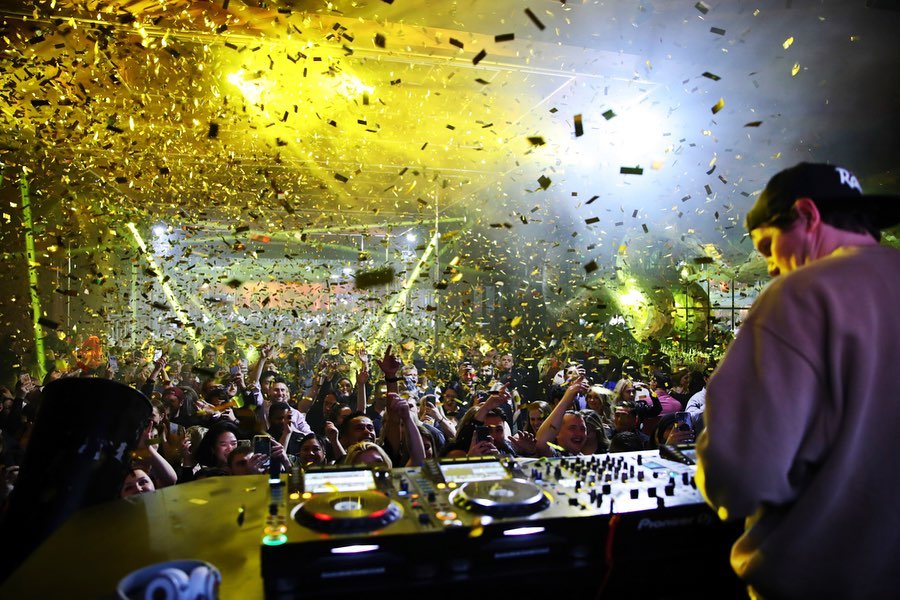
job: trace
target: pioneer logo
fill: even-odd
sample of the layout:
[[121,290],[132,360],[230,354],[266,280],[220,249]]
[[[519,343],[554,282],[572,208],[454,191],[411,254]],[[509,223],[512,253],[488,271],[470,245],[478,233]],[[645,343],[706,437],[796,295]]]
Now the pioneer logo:
[[707,514],[701,514],[692,516],[680,518],[660,519],[643,518],[638,524],[637,531],[646,530],[651,530],[672,528],[677,527],[706,526],[710,524],[712,518]]

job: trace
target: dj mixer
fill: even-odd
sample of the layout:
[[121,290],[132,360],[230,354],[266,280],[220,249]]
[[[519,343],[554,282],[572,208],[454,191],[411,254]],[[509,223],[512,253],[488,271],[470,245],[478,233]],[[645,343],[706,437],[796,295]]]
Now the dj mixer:
[[696,490],[692,450],[664,450],[558,458],[428,461],[423,468],[310,470],[287,482],[276,482],[260,561],[266,594],[269,599],[307,594],[318,597],[348,597],[359,592],[413,592],[441,586],[475,589],[487,584],[502,584],[530,591],[565,580],[583,592],[607,591],[609,597],[652,596],[645,580],[633,591],[635,576],[649,571],[660,577],[660,586],[685,578],[681,568],[700,563],[709,574],[703,581],[728,588],[712,590],[727,598],[740,588],[728,569],[728,550],[738,531],[718,521]]

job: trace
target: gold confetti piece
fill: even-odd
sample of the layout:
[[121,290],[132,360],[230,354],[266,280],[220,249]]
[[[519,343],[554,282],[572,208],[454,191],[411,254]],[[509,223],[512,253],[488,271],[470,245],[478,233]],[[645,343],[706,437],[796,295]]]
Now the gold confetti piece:
[[375,42],[376,47],[383,48],[387,47],[386,46],[386,40],[385,36],[379,33],[375,35],[374,44]]
[[543,175],[538,178],[538,182],[541,188],[541,189],[546,190],[551,185],[552,181],[551,179]]
[[606,111],[601,115],[607,120],[609,120],[615,117],[616,115],[612,109]]
[[189,502],[196,505],[201,506],[208,504],[208,501],[204,499],[198,498],[190,498]]
[[713,114],[717,114],[725,106],[725,102],[723,98],[720,98],[718,102],[711,108],[711,110]]
[[583,135],[584,131],[583,128],[582,117],[581,113],[574,116],[574,123],[575,137],[579,137]]
[[643,174],[643,168],[639,167],[620,167],[620,174],[641,175]]
[[721,77],[717,75],[710,72],[705,72],[701,75],[714,81],[718,81],[722,78]]
[[695,4],[695,8],[703,14],[707,14],[709,12],[710,8],[707,4],[701,1],[700,1]]
[[783,48],[786,50],[792,45],[794,41],[794,37],[792,36],[788,38],[783,42]]
[[590,262],[584,265],[584,269],[586,273],[591,273],[599,268],[595,260],[591,260]]
[[720,28],[716,27],[712,27],[711,26],[710,31],[711,32],[718,35],[725,35],[726,31],[727,30]]
[[533,136],[526,138],[532,146],[541,146],[545,145],[545,141],[543,137],[539,136]]
[[494,42],[502,42],[511,41],[515,39],[515,33],[509,33],[503,34],[495,35]]
[[752,121],[754,122],[749,122],[744,125],[744,127],[759,127],[762,123],[762,121]]
[[514,328],[520,324],[522,320],[522,316],[515,316],[510,323],[510,328]]
[[800,70],[800,66],[799,61],[797,64],[796,62],[792,68],[791,73],[792,77],[796,76],[799,72]]
[[473,59],[472,61],[474,65],[476,65],[482,60],[486,57],[487,53],[483,48]]

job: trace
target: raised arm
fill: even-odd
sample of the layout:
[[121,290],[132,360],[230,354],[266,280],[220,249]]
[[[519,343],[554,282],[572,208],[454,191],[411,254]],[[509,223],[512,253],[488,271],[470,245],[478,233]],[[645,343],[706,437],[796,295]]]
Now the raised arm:
[[537,433],[536,440],[536,445],[537,453],[541,456],[549,456],[553,454],[548,445],[550,443],[555,442],[565,414],[571,407],[578,392],[586,393],[589,387],[584,376],[580,376],[569,385],[562,398],[553,409],[548,417],[542,424]]

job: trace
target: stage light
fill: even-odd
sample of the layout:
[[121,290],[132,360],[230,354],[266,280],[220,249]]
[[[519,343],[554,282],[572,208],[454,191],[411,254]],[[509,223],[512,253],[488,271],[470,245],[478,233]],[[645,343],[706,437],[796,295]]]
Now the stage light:
[[341,270],[344,276],[348,276],[352,275],[353,271],[353,269],[349,267],[345,267]]
[[406,239],[408,242],[413,243],[417,241],[417,235],[411,232],[406,234]]
[[226,76],[227,81],[239,89],[241,93],[248,102],[252,104],[260,104],[263,94],[271,88],[272,84],[259,77],[249,79],[243,68]]
[[152,229],[153,233],[157,238],[161,238],[165,236],[168,230],[165,224],[157,224]]

